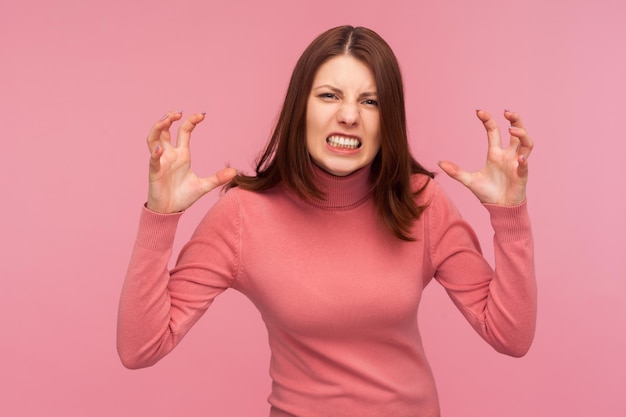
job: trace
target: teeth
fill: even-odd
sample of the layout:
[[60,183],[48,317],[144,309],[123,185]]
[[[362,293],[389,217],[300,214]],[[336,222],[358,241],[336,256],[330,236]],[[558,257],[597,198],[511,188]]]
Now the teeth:
[[339,136],[331,136],[327,138],[327,143],[334,147],[340,148],[355,149],[361,145],[358,139],[350,138]]

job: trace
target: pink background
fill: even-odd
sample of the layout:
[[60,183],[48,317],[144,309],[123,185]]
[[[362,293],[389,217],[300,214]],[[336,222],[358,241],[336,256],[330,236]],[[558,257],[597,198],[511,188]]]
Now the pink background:
[[[30,0],[4,3],[0,15],[0,101],[2,118],[1,243],[2,288],[0,292],[0,414],[4,416],[267,416],[268,358],[265,329],[250,301],[229,290],[172,354],[150,369],[131,371],[122,368],[114,348],[117,302],[147,187],[146,133],[165,110],[206,111],[209,117],[191,141],[196,171],[208,175],[228,162],[245,171],[266,140],[280,105],[294,61],[313,37],[329,27],[347,23],[372,27],[388,41],[398,56],[405,78],[411,145],[419,160],[433,170],[440,159],[452,159],[468,169],[481,166],[487,142],[473,109],[490,109],[503,123],[502,108],[520,111],[537,145],[531,159],[529,202],[535,232],[540,298],[537,337],[529,354],[520,360],[501,356],[477,338],[436,283],[427,289],[420,316],[427,351],[436,375],[444,416],[626,416],[624,395],[626,368],[626,243],[624,165],[624,98],[626,94],[626,61],[624,53],[626,4],[621,0],[342,1],[115,1],[101,2]],[[479,234],[489,254],[491,233],[485,210],[464,189],[441,175],[440,180]],[[217,196],[210,194],[185,214],[178,235],[179,248]]]

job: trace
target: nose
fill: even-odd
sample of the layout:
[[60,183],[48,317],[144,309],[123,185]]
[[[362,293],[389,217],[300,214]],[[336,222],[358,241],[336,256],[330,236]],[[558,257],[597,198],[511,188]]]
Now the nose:
[[349,126],[357,125],[360,115],[360,110],[358,104],[354,104],[343,102],[340,106],[337,115],[339,123]]

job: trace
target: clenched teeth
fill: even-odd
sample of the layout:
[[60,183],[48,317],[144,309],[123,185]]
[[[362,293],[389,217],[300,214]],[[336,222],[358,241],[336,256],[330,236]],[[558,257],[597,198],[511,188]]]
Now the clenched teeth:
[[329,136],[326,140],[329,145],[333,147],[338,148],[355,149],[361,146],[360,141],[354,138],[350,138],[341,136]]

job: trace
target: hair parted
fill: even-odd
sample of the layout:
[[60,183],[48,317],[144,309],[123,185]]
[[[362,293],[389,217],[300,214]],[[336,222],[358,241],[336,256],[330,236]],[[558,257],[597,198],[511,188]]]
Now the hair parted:
[[370,176],[374,186],[373,197],[380,217],[389,230],[400,239],[409,241],[414,240],[410,235],[412,223],[418,219],[425,207],[416,205],[415,198],[422,190],[412,191],[411,174],[421,173],[432,178],[434,174],[426,170],[411,156],[408,144],[403,86],[399,65],[391,48],[377,33],[364,27],[342,26],[330,29],[318,36],[304,51],[294,68],[279,117],[269,142],[257,161],[255,176],[237,175],[225,188],[238,187],[254,191],[268,190],[282,181],[303,199],[323,199],[324,195],[316,186],[313,179],[312,163],[306,147],[306,121],[307,103],[314,78],[319,67],[331,58],[341,55],[349,55],[366,64],[373,73],[377,89],[380,116],[381,148],[372,163]]

